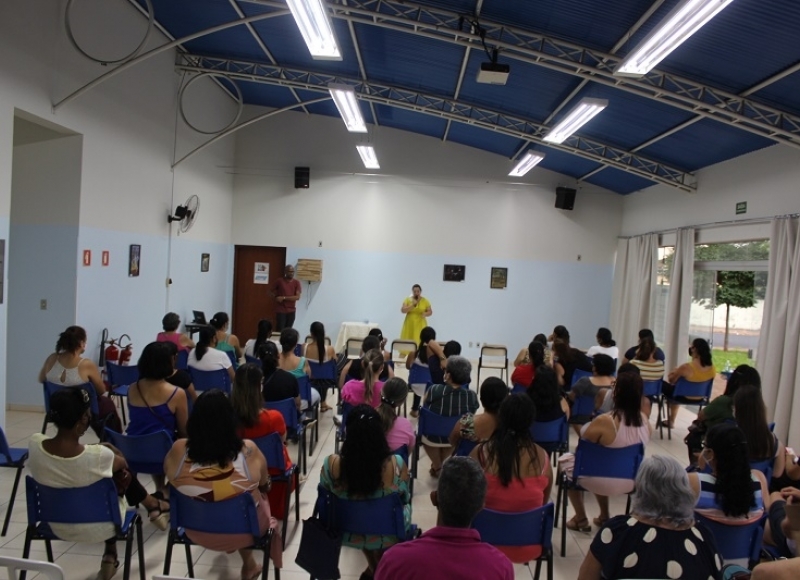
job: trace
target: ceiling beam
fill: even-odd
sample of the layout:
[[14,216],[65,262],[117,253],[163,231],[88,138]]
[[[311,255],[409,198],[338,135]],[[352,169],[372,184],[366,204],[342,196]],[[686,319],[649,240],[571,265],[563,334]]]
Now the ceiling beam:
[[[365,101],[416,112],[462,123],[529,141],[540,142],[548,128],[536,122],[482,107],[473,106],[450,98],[418,92],[377,82],[360,80],[332,74],[229,59],[179,54],[176,70],[199,73],[208,72],[226,75],[232,79],[240,79],[277,86],[327,93],[329,83],[345,83],[353,87],[358,98]],[[692,174],[628,151],[573,134],[562,144],[546,143],[547,147],[557,149],[661,183],[686,191],[695,190],[695,180]]]

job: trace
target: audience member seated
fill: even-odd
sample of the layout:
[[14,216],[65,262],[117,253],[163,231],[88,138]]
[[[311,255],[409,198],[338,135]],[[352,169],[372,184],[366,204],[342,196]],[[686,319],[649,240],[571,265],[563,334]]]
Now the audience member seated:
[[[384,336],[380,328],[373,328],[369,330],[368,336],[372,336],[378,339],[379,343],[378,349],[382,352],[385,361],[388,362],[392,360],[392,353],[386,350],[385,347],[387,343],[387,340]],[[386,380],[384,377],[380,380]],[[391,370],[391,367],[388,368]],[[392,372],[392,376],[394,376]]]
[[[610,412],[613,408],[613,394],[614,386],[610,389],[604,389],[596,402],[597,407],[596,414],[600,414]],[[629,372],[641,377],[640,368],[630,363],[625,363],[618,368],[618,374]],[[649,418],[651,413],[652,403],[651,398],[643,395],[642,400],[642,412]],[[656,396],[652,398],[656,401]]]
[[737,424],[744,434],[749,453],[748,459],[752,463],[756,462],[773,461],[772,470],[772,476],[779,478],[784,474],[786,454],[785,448],[774,433],[770,430],[767,419],[767,414],[760,387],[752,385],[743,385],[736,393],[733,398],[734,406],[734,416]]
[[[378,498],[394,493],[400,494],[404,507],[404,520],[407,531],[411,526],[411,499],[408,487],[408,469],[401,457],[391,453],[383,429],[381,418],[377,411],[369,405],[359,405],[350,412],[345,425],[347,434],[339,455],[334,454],[325,458],[321,471],[320,485],[337,496],[348,499]],[[342,538],[343,545],[363,550],[367,562],[367,568],[361,575],[361,579],[371,579],[385,549],[398,542],[397,536],[367,536],[345,533]]]
[[597,330],[596,339],[598,344],[591,347],[587,350],[586,354],[588,357],[592,357],[596,354],[605,354],[612,358],[616,364],[619,357],[619,349],[616,345],[616,341],[613,340],[611,331],[607,328],[602,327]]
[[800,559],[796,558],[774,561],[770,562],[761,562],[751,572],[739,565],[726,565],[723,569],[722,580],[795,580],[800,577]]
[[[581,438],[591,442],[611,448],[622,448],[641,443],[646,445],[649,441],[651,432],[650,424],[641,410],[642,390],[642,378],[633,373],[623,373],[618,375],[613,395],[613,411],[597,417],[581,429]],[[609,518],[609,496],[629,493],[633,488],[634,480],[597,477],[581,477],[577,482],[585,489],[594,493],[600,508],[600,515],[592,521],[597,526],[602,526]],[[575,511],[575,516],[567,522],[567,528],[587,532],[592,530],[585,511],[582,490],[568,490],[568,497]]]
[[378,379],[384,366],[384,359],[380,350],[372,349],[365,354],[361,360],[361,366],[363,374],[363,380],[351,380],[344,384],[342,388],[341,395],[342,400],[352,405],[368,404],[376,408],[380,403],[383,383]]
[[[436,340],[436,331],[431,327],[424,327],[420,334],[419,344],[417,350],[409,353],[406,359],[406,368],[410,371],[413,365],[419,365],[430,369],[430,360],[435,356],[440,362],[439,366],[444,368],[445,362],[447,359],[442,348]],[[421,401],[421,396],[414,392],[411,413],[412,417],[417,417],[419,413],[419,408]],[[409,386],[413,389],[413,384]]]
[[570,336],[568,331],[564,326],[560,325],[555,327],[552,335],[553,347],[553,366],[556,372],[559,384],[564,390],[569,390],[571,387],[574,370],[578,369],[590,372],[592,371],[592,365],[591,361],[584,353],[570,345]]
[[[298,343],[299,337],[297,330],[290,328],[284,328],[281,332],[280,338],[281,352],[279,359],[279,368],[291,373],[294,377],[298,379],[305,375],[310,378],[311,374],[310,367],[305,357],[299,357],[295,355],[294,350]],[[311,387],[311,407],[317,405],[321,399],[319,392],[313,387]],[[301,400],[301,409],[304,410],[308,407],[308,401]]]
[[269,341],[272,333],[272,322],[267,319],[262,319],[258,321],[256,338],[248,340],[245,344],[244,351],[244,355],[255,358],[260,358],[260,349],[262,345]]
[[385,436],[390,450],[395,451],[405,445],[410,453],[416,442],[416,435],[413,426],[407,418],[398,416],[398,409],[406,401],[409,389],[407,383],[399,377],[394,377],[385,382],[381,391],[380,405],[376,408],[381,418]]
[[[304,356],[309,360],[315,361],[322,364],[328,361],[336,359],[336,354],[333,347],[325,344],[325,329],[323,323],[316,321],[310,325],[310,334],[313,341],[304,345]],[[321,399],[320,412],[326,412],[332,409],[326,402],[328,388],[336,384],[336,379],[316,379],[312,377],[314,387],[319,391]]]
[[462,416],[454,427],[449,438],[449,443],[456,448],[462,438],[476,443],[486,441],[491,437],[497,427],[498,419],[497,415],[501,404],[509,395],[507,384],[497,377],[489,377],[481,384],[480,393],[480,400],[483,410],[482,414],[467,413]]
[[[626,350],[620,363],[623,364],[632,361],[635,357],[639,345],[637,345]],[[643,338],[648,338],[653,341],[654,346],[655,344],[655,338],[651,329],[641,329],[638,334],[639,342],[640,345]],[[659,347],[655,346],[654,358],[663,362],[665,359],[665,354]]]
[[768,507],[769,499],[766,480],[760,471],[751,469],[748,460],[748,446],[743,432],[735,424],[723,423],[711,428],[706,434],[703,451],[700,456],[699,466],[702,471],[708,466],[710,473],[698,472],[689,473],[689,480],[697,500],[695,509],[700,514],[716,521],[736,525],[750,523],[759,519]]
[[[671,396],[674,391],[674,385],[681,378],[691,382],[702,382],[715,379],[716,371],[713,363],[710,346],[706,340],[698,338],[693,340],[689,350],[690,361],[681,365],[668,373],[667,382],[663,385],[662,390],[665,395]],[[669,427],[674,429],[674,423],[680,404],[674,403],[669,405]]]
[[[440,363],[440,358],[434,353],[429,359],[429,366],[431,377],[431,384],[444,384],[444,369]],[[443,353],[446,358],[461,355],[462,349],[461,344],[455,340],[451,340],[446,343],[443,348]]]
[[188,366],[202,371],[214,371],[223,369],[227,371],[232,382],[234,378],[234,369],[230,358],[222,351],[215,348],[217,341],[217,333],[212,327],[202,327],[199,332],[199,337],[196,347],[189,353],[188,360]]
[[[338,379],[338,384],[340,391],[346,381],[352,379],[363,380],[362,359],[366,352],[373,350],[377,350],[383,353],[384,361],[386,361],[386,355],[381,346],[381,339],[376,335],[371,334],[363,339],[359,358],[348,360],[341,369]],[[391,365],[385,364],[378,379],[385,382],[394,375]]]
[[[128,403],[130,419],[127,429],[127,435],[134,436],[149,434],[165,430],[173,439],[186,436],[186,427],[188,416],[187,396],[185,391],[167,381],[174,371],[170,346],[173,343],[153,342],[144,348],[138,362],[139,380],[130,386],[128,393]],[[168,494],[163,474],[154,474],[153,479],[161,498]]]
[[534,403],[536,411],[536,421],[547,422],[559,419],[565,415],[569,418],[569,406],[566,400],[561,394],[555,372],[549,365],[540,365],[536,370],[533,381],[527,391],[528,395]]
[[475,516],[483,509],[487,486],[486,478],[477,462],[470,457],[451,457],[444,463],[437,490],[431,492],[431,501],[437,509],[437,526],[427,531],[418,539],[398,544],[387,551],[382,559],[375,575],[375,580],[427,580],[433,577],[445,579],[458,578],[479,578],[483,580],[514,580],[514,568],[510,561],[496,548],[481,541],[479,533],[470,527]]
[[[530,364],[531,361],[530,356],[530,344],[529,346],[520,350],[513,363],[514,368],[524,364]],[[548,338],[544,334],[540,333],[533,338],[532,342],[540,343],[544,347],[545,353],[545,358],[546,360]]]
[[[446,359],[445,384],[433,385],[425,395],[424,404],[431,412],[448,417],[461,416],[467,412],[475,413],[478,408],[478,401],[475,392],[465,387],[470,382],[471,364],[466,358],[459,356],[453,356]],[[432,465],[430,469],[431,476],[438,477],[444,460],[452,454],[453,448],[447,438],[422,436],[422,441],[426,451],[431,460]]]
[[[52,439],[38,433],[31,435],[28,446],[30,455],[26,466],[31,476],[40,484],[56,488],[74,488],[85,487],[103,479],[114,478],[120,497],[120,513],[123,518],[128,505],[135,506],[142,504],[148,511],[150,521],[161,530],[167,530],[169,513],[169,504],[148,494],[128,467],[124,457],[110,444],[81,444],[80,439],[89,427],[91,419],[89,394],[82,388],[58,390],[50,399],[50,418],[55,424],[57,432]],[[50,524],[53,533],[64,541],[91,543],[105,541],[105,549],[101,559],[101,567],[97,579],[108,580],[114,575],[119,565],[116,546],[116,531],[113,523]]]
[[[165,460],[165,471],[176,490],[199,501],[218,502],[243,494],[250,494],[255,504],[261,534],[271,527],[274,533],[271,545],[271,557],[277,569],[282,566],[282,552],[279,527],[271,515],[267,495],[270,485],[267,463],[263,454],[251,440],[240,438],[237,434],[236,418],[231,402],[224,392],[213,389],[201,393],[195,404],[187,426],[188,438],[177,440]],[[212,551],[239,552],[242,561],[241,580],[254,580],[261,576],[261,569],[248,546],[252,545],[253,537],[249,534],[217,534],[186,529],[186,534],[192,542]]]
[[92,417],[92,428],[101,440],[104,426],[121,433],[122,426],[113,401],[102,395],[106,392],[106,388],[97,365],[89,359],[81,357],[86,349],[87,336],[85,330],[79,326],[70,326],[60,334],[56,344],[55,352],[47,357],[38,376],[38,380],[41,384],[46,381],[65,386],[76,386],[91,383],[96,392],[100,416]]
[[163,331],[158,333],[156,339],[157,342],[169,342],[175,344],[179,350],[188,350],[194,347],[195,345],[191,338],[184,333],[177,332],[181,321],[179,315],[173,312],[169,312],[162,318],[162,325]]
[[638,368],[643,381],[660,381],[664,378],[665,369],[663,360],[656,359],[656,348],[655,343],[651,338],[647,336],[641,339],[638,347],[635,352],[634,356],[629,362]]
[[[518,513],[538,508],[548,502],[553,482],[553,474],[548,453],[532,440],[530,431],[536,412],[534,404],[526,394],[519,393],[509,396],[500,406],[497,428],[487,443],[480,443],[472,452],[470,456],[478,460],[485,472],[488,484],[485,507],[496,511]],[[526,563],[541,556],[541,546],[497,546],[514,563]]]
[[546,347],[539,342],[533,341],[528,345],[526,361],[516,366],[510,377],[511,385],[521,385],[527,387],[531,385],[535,375],[535,369],[544,364]]
[[302,405],[297,378],[291,373],[279,368],[279,355],[277,346],[272,342],[268,340],[260,347],[262,370],[264,375],[262,393],[263,398],[265,402],[273,402],[293,398],[299,411]]
[[172,369],[172,374],[165,379],[167,382],[184,390],[186,394],[187,400],[195,401],[198,395],[193,385],[190,373],[186,370],[176,368],[178,353],[178,349],[173,342],[164,342],[169,352]]
[[765,527],[764,542],[776,548],[781,557],[794,558],[798,555],[798,544],[800,540],[800,490],[793,487],[788,487],[772,494],[768,521]]
[[215,348],[226,353],[232,352],[236,361],[233,366],[238,366],[238,362],[242,357],[242,350],[238,338],[234,335],[228,334],[229,324],[229,316],[224,312],[217,312],[209,321],[209,325],[216,330],[217,340]]
[[[595,409],[599,407],[606,392],[612,388],[615,382],[615,378],[613,375],[615,368],[614,359],[607,355],[603,354],[595,354],[592,358],[592,371],[593,375],[589,377],[584,377],[575,382],[569,391],[568,397],[573,403],[580,397],[591,397],[596,400]],[[593,418],[589,415],[578,416],[573,412],[570,418],[570,422],[576,425],[581,425],[589,422]]]
[[620,578],[633,579],[682,578],[713,579],[718,577],[721,561],[711,532],[706,527],[694,523],[694,496],[685,471],[674,458],[657,455],[643,460],[636,477],[630,516],[618,515],[606,522],[595,536],[580,568],[578,580],[594,580]]

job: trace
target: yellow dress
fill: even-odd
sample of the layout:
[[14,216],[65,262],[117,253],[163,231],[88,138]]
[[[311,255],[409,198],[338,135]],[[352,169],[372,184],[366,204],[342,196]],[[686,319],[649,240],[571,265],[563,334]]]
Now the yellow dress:
[[[418,344],[421,332],[427,325],[426,318],[424,314],[431,306],[430,302],[425,297],[420,297],[417,305],[407,312],[401,331],[400,339],[408,340],[412,340]],[[404,306],[408,306],[412,304],[412,298],[409,297],[404,300]]]

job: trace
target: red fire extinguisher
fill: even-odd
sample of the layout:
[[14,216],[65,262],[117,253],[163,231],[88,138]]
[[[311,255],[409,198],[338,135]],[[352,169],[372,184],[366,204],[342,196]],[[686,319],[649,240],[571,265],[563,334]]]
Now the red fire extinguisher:
[[130,338],[127,334],[123,334],[118,339],[121,347],[122,338],[127,336],[129,343],[125,346],[124,346],[119,354],[119,365],[128,365],[130,362],[132,354],[132,343],[130,342]]
[[117,347],[115,343],[115,339],[109,339],[109,346],[105,349],[104,354],[105,362],[118,363],[120,358],[120,351]]

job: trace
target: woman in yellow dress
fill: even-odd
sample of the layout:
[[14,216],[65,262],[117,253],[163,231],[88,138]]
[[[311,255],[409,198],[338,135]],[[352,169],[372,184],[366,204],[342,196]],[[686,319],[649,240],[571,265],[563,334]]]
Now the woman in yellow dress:
[[412,287],[412,295],[404,300],[400,311],[406,315],[405,319],[401,332],[401,339],[411,340],[418,342],[422,329],[428,326],[426,318],[432,315],[432,310],[430,302],[421,295],[422,290],[420,285],[416,284]]

